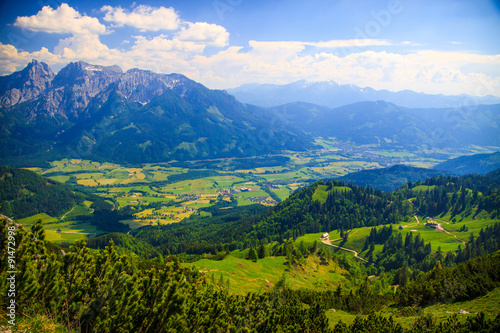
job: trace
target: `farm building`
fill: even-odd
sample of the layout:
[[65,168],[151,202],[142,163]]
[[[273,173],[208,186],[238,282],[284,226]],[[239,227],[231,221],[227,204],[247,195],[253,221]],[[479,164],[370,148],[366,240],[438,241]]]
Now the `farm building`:
[[321,239],[325,239],[329,237],[329,233],[324,233],[321,237]]

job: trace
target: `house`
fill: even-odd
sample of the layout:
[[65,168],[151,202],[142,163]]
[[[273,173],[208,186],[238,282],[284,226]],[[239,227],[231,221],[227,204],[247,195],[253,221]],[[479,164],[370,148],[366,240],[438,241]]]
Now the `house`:
[[429,223],[425,223],[424,226],[426,227],[437,228],[438,226],[438,224],[436,223],[427,222]]
[[329,233],[324,233],[321,237],[321,239],[325,239],[329,237]]
[[403,230],[403,226],[400,224],[398,228],[399,230]]
[[62,233],[61,229],[59,228],[58,227],[57,233]]

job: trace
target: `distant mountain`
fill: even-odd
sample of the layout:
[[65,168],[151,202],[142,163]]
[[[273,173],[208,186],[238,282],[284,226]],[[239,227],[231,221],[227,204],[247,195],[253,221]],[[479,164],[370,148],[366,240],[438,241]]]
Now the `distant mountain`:
[[118,162],[133,163],[259,155],[286,149],[301,150],[312,147],[312,139],[301,131],[284,126],[271,126],[274,115],[265,109],[243,104],[224,91],[209,89],[179,74],[164,75],[133,68],[125,73],[117,66],[104,67],[81,62],[71,63],[54,75],[47,65],[34,60],[26,69],[1,78],[0,85],[0,159],[11,164],[65,157],[80,157]]
[[385,191],[390,192],[399,188],[409,182],[414,182],[441,175],[448,176],[452,176],[453,173],[445,171],[414,167],[405,165],[395,165],[391,167],[371,170],[366,170],[355,172],[339,178],[340,181],[366,187],[371,187]]
[[500,98],[490,95],[483,97],[473,97],[466,95],[450,96],[419,93],[409,90],[405,90],[398,92],[393,92],[385,90],[376,90],[369,87],[363,88],[351,84],[347,85],[341,85],[332,81],[309,82],[305,80],[301,80],[292,83],[283,85],[265,84],[249,84],[226,90],[242,102],[251,104],[270,107],[295,102],[302,102],[311,103],[334,108],[349,104],[366,101],[373,101],[384,100],[400,106],[411,108],[442,108],[455,107],[465,105],[470,105],[470,101],[473,100],[478,104],[500,104]]
[[356,144],[375,144],[395,146],[428,148],[447,147],[460,147],[473,144],[478,145],[500,145],[500,138],[497,131],[500,126],[500,105],[481,105],[461,108],[425,109],[413,109],[401,107],[384,101],[360,102],[333,109],[303,102],[291,103],[275,107],[269,109],[282,117],[288,125],[296,127],[315,136],[332,137],[345,141],[350,141]]
[[437,164],[434,168],[438,170],[444,170],[452,172],[459,175],[472,174],[474,173],[479,174],[487,174],[491,172],[500,168],[500,152],[496,152],[491,154],[478,154],[467,156],[462,156]]

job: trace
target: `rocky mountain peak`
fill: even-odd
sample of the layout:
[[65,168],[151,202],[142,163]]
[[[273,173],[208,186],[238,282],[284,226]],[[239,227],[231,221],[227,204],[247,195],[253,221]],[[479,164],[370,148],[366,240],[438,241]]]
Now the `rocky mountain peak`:
[[70,63],[59,71],[59,73],[55,76],[53,84],[55,87],[59,86],[78,85],[87,82],[97,84],[100,89],[108,84],[117,80],[123,73],[120,67],[116,66],[107,66],[93,65],[82,61]]
[[62,113],[69,117],[78,117],[79,112],[87,106],[92,98],[108,87],[111,83],[118,81],[123,74],[123,72],[119,66],[106,66],[94,65],[81,61],[77,62],[73,62],[62,68],[54,78],[52,83],[53,89],[47,95],[46,107],[54,112]]
[[6,106],[10,106],[29,100],[35,99],[49,89],[55,76],[53,72],[47,64],[34,59],[22,70],[6,76],[0,77],[0,105]]
[[[128,100],[144,104],[149,102],[153,97],[161,95],[165,90],[173,90],[180,86],[188,86],[191,80],[180,74],[158,74],[151,71],[134,68],[129,70],[119,78],[117,89],[118,93],[123,97]],[[180,93],[182,96],[182,91]]]

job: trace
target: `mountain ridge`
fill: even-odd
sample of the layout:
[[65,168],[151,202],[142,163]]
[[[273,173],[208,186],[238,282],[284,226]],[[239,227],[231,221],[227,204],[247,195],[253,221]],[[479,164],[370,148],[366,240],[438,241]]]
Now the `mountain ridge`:
[[315,136],[332,137],[357,144],[377,144],[381,146],[412,147],[418,150],[430,150],[441,147],[459,147],[473,144],[490,146],[500,144],[498,129],[500,125],[500,105],[484,105],[456,108],[435,108],[431,109],[405,108],[386,101],[364,101],[335,108],[331,108],[304,102],[296,102],[273,107],[268,109],[286,116],[287,123]]
[[388,192],[393,191],[410,182],[422,181],[428,178],[439,176],[455,176],[455,174],[447,171],[423,168],[414,167],[406,165],[395,165],[387,168],[368,170],[364,170],[346,175],[339,178],[338,179],[344,182],[366,187],[368,186]]
[[[242,104],[233,96],[222,90],[212,90],[180,74],[160,74],[138,69],[131,69],[124,73],[116,66],[106,67],[76,61],[67,65],[46,84],[45,90],[38,90],[29,100],[0,104],[1,134],[0,158],[12,162],[22,162],[27,159],[42,160],[70,157],[81,157],[118,162],[134,163],[211,158],[253,156],[291,148],[301,150],[312,147],[312,139],[301,131],[287,126],[271,126],[274,115],[266,110]],[[21,75],[17,72],[4,78],[0,96],[9,96],[13,82]],[[33,60],[32,64],[41,64]]]
[[445,161],[433,167],[438,170],[443,170],[453,172],[459,175],[463,175],[471,173],[483,174],[487,174],[500,168],[500,152],[496,152],[491,154],[477,154],[465,156],[461,156],[456,158]]
[[438,108],[470,105],[471,99],[477,104],[500,104],[500,97],[489,95],[481,97],[465,95],[435,95],[415,92],[410,90],[404,90],[396,92],[385,90],[376,90],[370,87],[363,88],[352,84],[346,84],[342,85],[333,81],[324,81],[312,82],[304,80],[301,80],[282,85],[272,84],[248,84],[226,90],[243,102],[268,107],[295,102],[305,102],[333,108],[362,101],[371,101],[384,100],[403,107],[418,108],[436,107]]

